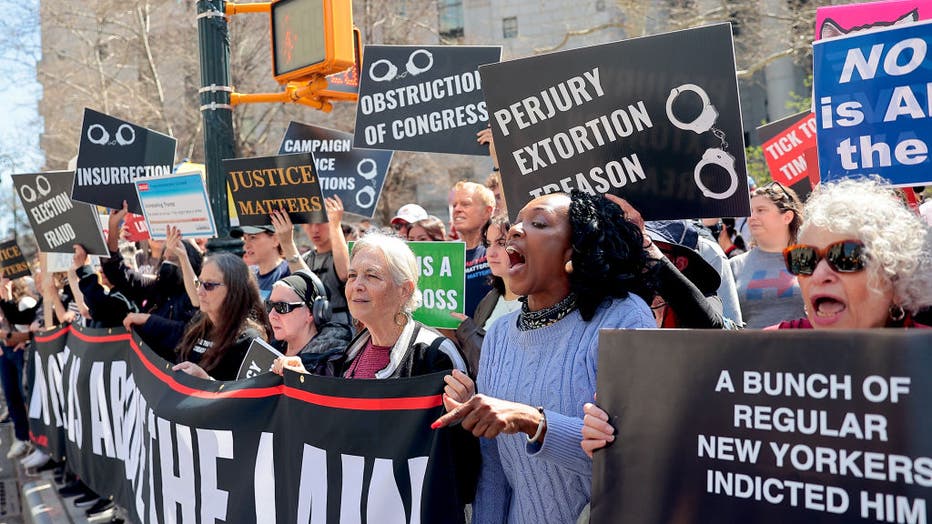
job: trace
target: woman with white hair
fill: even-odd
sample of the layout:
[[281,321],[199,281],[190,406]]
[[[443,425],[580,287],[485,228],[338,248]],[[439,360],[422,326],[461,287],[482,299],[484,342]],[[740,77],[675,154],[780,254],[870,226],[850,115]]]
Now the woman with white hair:
[[883,186],[876,178],[823,184],[809,197],[805,210],[806,219],[800,231],[798,243],[784,249],[787,270],[798,278],[806,311],[806,318],[782,322],[778,328],[845,329],[887,327],[923,327],[915,322],[915,317],[932,306],[932,235],[928,226],[904,205],[893,188]]
[[351,255],[346,290],[348,304],[351,316],[365,326],[347,348],[344,378],[387,378],[406,377],[453,369],[466,370],[465,361],[452,341],[412,319],[411,313],[420,305],[420,295],[417,285],[419,273],[416,258],[402,239],[371,232],[355,244]]

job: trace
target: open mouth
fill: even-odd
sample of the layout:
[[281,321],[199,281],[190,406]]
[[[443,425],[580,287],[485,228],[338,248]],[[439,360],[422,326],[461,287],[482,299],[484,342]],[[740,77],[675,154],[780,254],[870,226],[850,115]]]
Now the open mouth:
[[526,261],[525,257],[520,253],[512,246],[506,247],[506,252],[509,258],[509,267],[512,268],[521,264],[524,264]]
[[836,317],[845,311],[847,307],[845,303],[831,296],[817,296],[812,301],[813,311],[818,318],[831,319]]

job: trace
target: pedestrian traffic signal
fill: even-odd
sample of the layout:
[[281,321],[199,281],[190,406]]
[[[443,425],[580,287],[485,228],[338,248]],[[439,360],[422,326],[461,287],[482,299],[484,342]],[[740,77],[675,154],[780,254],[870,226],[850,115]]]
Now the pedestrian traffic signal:
[[272,2],[270,11],[273,69],[274,78],[282,85],[290,81],[304,80],[317,75],[327,75],[345,70],[353,66],[355,58],[351,0],[277,0]]

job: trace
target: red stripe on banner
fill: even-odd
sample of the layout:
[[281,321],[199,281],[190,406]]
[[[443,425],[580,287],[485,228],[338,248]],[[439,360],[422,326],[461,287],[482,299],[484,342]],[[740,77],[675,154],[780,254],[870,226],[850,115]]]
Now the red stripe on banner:
[[57,331],[48,335],[38,335],[34,337],[35,341],[43,343],[49,342],[60,338],[68,333],[71,329],[70,325],[64,328]]
[[307,392],[299,389],[283,386],[285,395],[300,400],[317,405],[340,409],[367,411],[416,410],[434,408],[442,405],[442,395],[418,397],[381,398],[361,398],[328,396]]
[[114,335],[96,336],[86,334],[76,329],[71,329],[72,333],[78,338],[84,341],[89,342],[102,343],[132,340],[131,334],[127,333],[118,334]]
[[251,388],[227,391],[211,392],[195,389],[180,383],[160,369],[145,356],[134,339],[129,338],[130,345],[149,372],[172,389],[182,394],[198,398],[215,399],[244,398],[248,399],[265,398],[283,394],[292,398],[320,406],[331,408],[364,411],[385,411],[431,409],[442,405],[442,395],[416,397],[372,398],[337,397],[312,393],[283,385],[265,388]]

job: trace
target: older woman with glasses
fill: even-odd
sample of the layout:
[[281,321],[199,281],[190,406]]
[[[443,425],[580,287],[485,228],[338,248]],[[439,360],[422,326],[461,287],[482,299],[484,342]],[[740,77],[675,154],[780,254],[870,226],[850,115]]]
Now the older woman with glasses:
[[229,253],[220,253],[206,258],[196,284],[200,312],[189,324],[175,352],[174,360],[179,363],[172,368],[201,378],[221,380],[234,380],[249,346],[254,338],[268,339],[268,319],[259,294],[256,278],[242,259]]
[[735,278],[742,317],[747,328],[764,328],[787,318],[795,318],[803,314],[803,305],[800,288],[795,276],[787,272],[783,263],[782,253],[785,248],[795,242],[803,218],[800,201],[794,191],[776,182],[755,189],[751,194],[751,217],[747,220],[755,242],[751,250],[730,260],[732,270]]
[[807,219],[800,230],[799,243],[784,249],[786,270],[798,278],[807,318],[780,323],[779,328],[845,329],[887,327],[921,327],[914,318],[932,305],[932,235],[927,225],[904,205],[892,188],[884,187],[875,180],[848,180],[820,186],[810,198],[805,210]]

